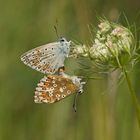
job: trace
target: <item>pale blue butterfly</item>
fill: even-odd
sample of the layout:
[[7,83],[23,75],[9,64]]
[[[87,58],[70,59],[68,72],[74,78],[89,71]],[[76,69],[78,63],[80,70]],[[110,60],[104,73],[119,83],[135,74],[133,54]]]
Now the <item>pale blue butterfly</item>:
[[25,64],[36,70],[45,74],[53,74],[57,72],[59,68],[64,66],[64,61],[66,57],[68,57],[70,50],[71,41],[68,41],[64,38],[60,38],[59,41],[46,44],[33,49],[25,53],[21,56],[21,61],[25,62],[23,63]]

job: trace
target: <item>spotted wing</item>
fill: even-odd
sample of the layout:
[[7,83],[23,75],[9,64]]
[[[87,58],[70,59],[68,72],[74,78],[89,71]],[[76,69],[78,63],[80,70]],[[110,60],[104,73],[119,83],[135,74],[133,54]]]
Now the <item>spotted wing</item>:
[[45,76],[42,80],[41,78],[40,82],[37,87],[35,93],[34,99],[35,103],[53,103],[59,101],[64,98],[70,95],[76,93],[74,92],[78,92],[79,88],[79,87],[76,86],[72,81],[72,80],[61,76],[55,75],[51,75],[47,77]]
[[21,61],[23,61],[23,63],[36,70],[45,74],[54,74],[58,69],[64,65],[64,60],[65,58],[60,49],[60,44],[61,46],[60,42],[53,42],[55,43],[50,43],[36,48],[29,51],[25,53],[21,56]]

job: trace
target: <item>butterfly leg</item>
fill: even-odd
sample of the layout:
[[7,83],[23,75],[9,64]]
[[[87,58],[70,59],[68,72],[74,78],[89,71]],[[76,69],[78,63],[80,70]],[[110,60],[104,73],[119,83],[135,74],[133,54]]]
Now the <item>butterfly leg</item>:
[[77,92],[74,98],[73,107],[73,108],[76,113],[77,109],[77,99],[78,95],[82,95],[81,94],[80,90],[79,92]]

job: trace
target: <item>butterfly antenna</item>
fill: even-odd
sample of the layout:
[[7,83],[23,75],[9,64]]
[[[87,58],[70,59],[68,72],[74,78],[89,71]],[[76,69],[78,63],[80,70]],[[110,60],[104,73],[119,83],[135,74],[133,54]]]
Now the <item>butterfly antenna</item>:
[[54,29],[57,36],[59,39],[58,31],[56,25],[54,25]]
[[74,111],[77,112],[77,98],[79,94],[79,92],[77,92],[74,98],[73,107]]
[[60,38],[60,35],[58,33],[58,20],[56,18],[56,24],[54,25],[54,29],[58,38]]

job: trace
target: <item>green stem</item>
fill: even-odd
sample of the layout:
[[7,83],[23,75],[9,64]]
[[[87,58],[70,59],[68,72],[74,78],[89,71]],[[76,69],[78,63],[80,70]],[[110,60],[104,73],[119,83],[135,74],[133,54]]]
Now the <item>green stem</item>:
[[125,69],[123,67],[123,70],[127,83],[129,89],[133,102],[135,106],[137,118],[139,125],[139,129],[140,127],[140,105],[137,99],[136,94],[132,86],[131,82],[127,73]]

